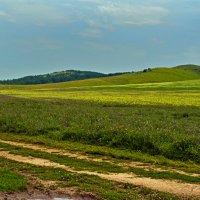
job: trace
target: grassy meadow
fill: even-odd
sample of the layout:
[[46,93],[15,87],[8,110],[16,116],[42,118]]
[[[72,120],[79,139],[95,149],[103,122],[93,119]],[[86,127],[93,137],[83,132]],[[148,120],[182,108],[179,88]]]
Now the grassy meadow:
[[[192,160],[200,163],[200,149],[199,142],[200,138],[199,131],[200,126],[199,122],[200,114],[200,94],[198,89],[200,86],[200,80],[188,81],[168,83],[161,83],[136,85],[97,87],[67,89],[56,90],[52,89],[45,90],[27,89],[5,89],[1,90],[0,119],[0,130],[3,132],[11,132],[30,135],[43,135],[58,140],[69,140],[99,145],[140,151],[156,155],[161,155],[171,159]],[[187,85],[187,90],[182,88]]]
[[[130,81],[132,74],[121,75],[117,77],[104,78],[93,80],[94,79],[67,83],[26,86],[0,86],[0,132],[2,132],[1,138],[18,139],[25,141],[47,144],[43,141],[50,141],[56,144],[80,144],[77,148],[82,151],[96,155],[110,156],[117,159],[138,160],[148,162],[155,162],[161,165],[172,165],[178,167],[185,167],[186,163],[196,172],[200,162],[200,82],[199,75],[192,72],[184,71],[181,75],[177,76],[179,69],[173,69],[168,76],[162,74],[161,78],[155,80],[152,78],[165,71],[165,69],[158,69],[149,73],[136,74],[134,81]],[[180,177],[181,180],[199,182],[199,179],[192,179],[175,174],[165,173],[158,174],[153,171],[148,172],[135,169],[131,169],[134,173],[153,178],[160,177],[164,179],[167,178]],[[111,172],[124,172],[119,168],[113,168],[113,166],[106,165],[100,169]],[[4,148],[7,148],[15,153],[36,156],[35,152],[15,151],[9,147],[0,145]],[[60,158],[51,158],[47,155],[40,154],[40,156],[62,162]],[[90,164],[78,164],[74,164],[76,166],[87,166]],[[121,82],[117,81],[122,75]],[[88,144],[93,146],[86,148]],[[94,167],[88,167],[91,171]],[[72,159],[68,164],[73,163]],[[85,146],[81,149],[81,145]]]

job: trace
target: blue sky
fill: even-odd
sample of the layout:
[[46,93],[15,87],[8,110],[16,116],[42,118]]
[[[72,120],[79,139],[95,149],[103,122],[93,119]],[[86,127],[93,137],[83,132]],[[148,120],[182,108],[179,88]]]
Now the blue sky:
[[133,71],[139,70],[148,67],[172,66],[189,63],[200,64],[200,0],[88,0],[0,0],[0,79],[14,78],[32,74],[41,74],[56,71],[71,69],[90,70],[102,72]]

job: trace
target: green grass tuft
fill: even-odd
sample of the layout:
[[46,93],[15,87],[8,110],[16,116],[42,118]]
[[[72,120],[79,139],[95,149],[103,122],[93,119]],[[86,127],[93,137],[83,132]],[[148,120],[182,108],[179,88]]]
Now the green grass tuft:
[[26,189],[26,185],[27,183],[26,179],[25,179],[21,176],[4,168],[0,167],[0,191],[3,192],[16,192],[21,191]]

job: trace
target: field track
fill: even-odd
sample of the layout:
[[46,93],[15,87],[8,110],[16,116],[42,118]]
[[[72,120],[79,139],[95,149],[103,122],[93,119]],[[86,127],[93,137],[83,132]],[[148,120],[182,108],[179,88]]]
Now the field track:
[[[50,160],[36,157],[13,154],[8,151],[1,149],[0,153],[0,157],[3,157],[9,160],[17,161],[17,162],[29,164],[37,166],[55,168],[61,169],[65,170],[69,172],[81,174],[94,175],[104,179],[121,183],[127,183],[163,192],[174,194],[179,196],[184,195],[200,198],[200,184],[193,184],[189,183],[179,182],[175,180],[169,180],[155,179],[144,177],[139,177],[132,173],[103,173],[95,172],[87,170],[80,170],[80,171],[66,165],[51,161]],[[89,159],[98,162],[104,162],[103,159],[99,159],[95,160],[87,155],[78,154],[58,149],[42,147],[38,145],[28,144],[9,141],[0,140],[1,143],[9,144],[9,145],[21,147],[39,151],[46,152],[52,154],[60,154],[79,159],[85,160]],[[192,175],[197,176],[197,173]]]
[[[39,145],[34,144],[30,144],[21,142],[10,141],[2,140],[0,138],[0,142],[3,143],[19,147],[28,148],[34,150],[48,153],[52,154],[61,155],[82,160],[92,161],[97,162],[106,162],[110,163],[124,167],[131,167],[142,168],[151,169],[162,172],[167,170],[162,169],[152,164],[135,161],[129,162],[113,163],[110,159],[106,159],[106,157],[99,158],[95,158],[85,154],[71,152],[71,151],[62,150],[60,149],[47,147]],[[170,171],[190,176],[196,177],[200,177],[200,174],[193,173],[189,173],[171,168]]]

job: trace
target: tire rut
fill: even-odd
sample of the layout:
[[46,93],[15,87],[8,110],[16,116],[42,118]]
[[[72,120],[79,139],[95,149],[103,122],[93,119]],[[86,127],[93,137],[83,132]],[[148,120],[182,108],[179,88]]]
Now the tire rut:
[[200,198],[200,184],[193,184],[183,183],[175,181],[158,179],[154,179],[141,177],[137,177],[137,176],[131,173],[110,173],[106,174],[94,172],[86,171],[78,171],[68,166],[57,163],[46,159],[38,158],[30,156],[24,156],[13,154],[12,154],[8,151],[0,151],[0,157],[3,157],[9,160],[13,160],[14,161],[33,165],[37,166],[46,167],[57,168],[65,170],[69,172],[81,174],[94,175],[107,180],[123,183],[128,183],[134,185],[140,186],[151,189],[156,190],[161,192],[165,192],[170,193],[181,196],[182,195],[192,196]]
[[40,145],[24,143],[20,142],[11,141],[1,140],[0,138],[0,142],[3,143],[19,147],[28,148],[30,149],[48,153],[58,155],[68,156],[68,157],[77,159],[90,161],[97,162],[104,162],[114,164],[123,167],[129,167],[140,168],[148,170],[154,170],[160,172],[174,172],[180,174],[196,177],[200,177],[200,174],[193,173],[189,173],[179,170],[174,169],[170,169],[168,170],[157,167],[155,165],[148,163],[144,163],[136,161],[120,163],[115,163],[111,161],[101,158],[94,158],[88,155],[83,154],[79,153],[73,153],[69,151],[55,148],[45,147]]

